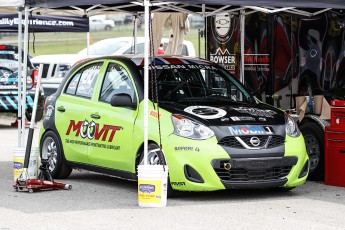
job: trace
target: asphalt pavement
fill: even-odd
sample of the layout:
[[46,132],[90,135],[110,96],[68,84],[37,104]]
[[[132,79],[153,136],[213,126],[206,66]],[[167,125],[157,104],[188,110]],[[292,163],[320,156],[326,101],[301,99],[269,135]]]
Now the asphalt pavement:
[[[320,182],[308,182],[304,185],[288,192],[281,192],[271,189],[220,191],[216,192],[178,193],[174,198],[168,198],[167,206],[160,208],[143,208],[138,206],[137,197],[137,183],[85,171],[74,170],[70,177],[65,180],[57,180],[60,182],[73,184],[72,190],[64,190],[44,191],[31,193],[25,192],[17,192],[12,188],[13,180],[13,164],[12,160],[13,150],[18,144],[18,134],[17,129],[10,126],[12,118],[0,116],[0,230],[7,229],[134,229],[291,229],[345,229],[345,188],[331,186],[327,186]],[[37,145],[40,122],[35,127],[34,145]]]

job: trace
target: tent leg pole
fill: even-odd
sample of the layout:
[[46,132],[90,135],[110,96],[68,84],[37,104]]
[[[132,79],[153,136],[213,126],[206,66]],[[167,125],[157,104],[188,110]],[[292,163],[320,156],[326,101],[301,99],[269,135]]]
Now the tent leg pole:
[[134,39],[133,37],[134,41],[134,53],[136,54],[138,53],[137,48],[137,24],[138,20],[137,16],[135,16],[134,21]]
[[145,39],[144,50],[144,90],[144,130],[144,165],[146,165],[148,160],[148,119],[149,121],[148,112],[148,106],[149,100],[148,102],[149,86],[149,68],[148,70],[149,64],[149,16],[150,18],[149,11],[149,7],[150,1],[148,0],[144,0],[145,24],[144,23],[145,27],[144,35]]
[[86,36],[87,34],[87,56],[89,56],[89,52],[90,40],[90,32],[87,32]]
[[241,33],[240,37],[241,36],[240,40],[241,44],[241,69],[240,82],[244,84],[245,83],[244,72],[244,55],[245,51],[244,48],[245,30],[245,12],[246,11],[242,10],[240,12]]
[[22,88],[22,80],[21,82],[22,74],[22,26],[22,12],[23,8],[22,7],[18,7],[18,20],[19,18],[18,25],[18,109],[17,114],[18,142],[18,147],[22,147],[22,124],[23,120],[22,115],[22,107],[21,109],[22,103],[22,99],[21,101],[22,95],[21,96]]
[[25,12],[24,10],[25,15],[24,26],[24,48],[23,67],[23,86],[22,105],[22,136],[21,141],[23,147],[25,144],[25,123],[26,99],[26,95],[27,75],[28,71],[27,67],[28,61],[28,39],[28,24],[29,8],[27,7],[25,7]]

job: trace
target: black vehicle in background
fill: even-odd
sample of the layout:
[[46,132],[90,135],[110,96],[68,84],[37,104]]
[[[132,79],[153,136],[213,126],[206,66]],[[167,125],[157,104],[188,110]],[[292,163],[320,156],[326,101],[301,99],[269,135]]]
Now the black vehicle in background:
[[[11,113],[18,113],[18,79],[19,75],[18,70],[18,47],[11,45],[0,45],[0,112]],[[26,118],[31,121],[31,117],[33,106],[34,100],[38,74],[38,70],[34,68],[28,56],[28,72],[26,82],[26,87],[27,91],[26,96]],[[42,119],[43,115],[43,103],[44,105],[43,93],[41,90],[40,92],[36,116],[35,120],[38,121]]]

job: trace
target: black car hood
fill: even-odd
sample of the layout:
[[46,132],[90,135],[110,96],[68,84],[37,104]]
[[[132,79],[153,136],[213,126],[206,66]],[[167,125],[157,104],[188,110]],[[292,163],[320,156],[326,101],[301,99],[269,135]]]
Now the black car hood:
[[281,125],[285,124],[285,117],[284,112],[274,107],[261,103],[254,103],[250,104],[246,103],[236,103],[218,104],[209,105],[209,103],[195,103],[192,106],[191,103],[186,104],[180,103],[160,102],[160,107],[174,114],[180,114],[199,121],[208,126],[221,126],[244,125]]
[[[237,103],[233,102],[226,104],[222,104],[217,102],[210,105],[206,101],[197,105],[175,103],[165,102],[161,102],[160,107],[174,114],[178,114],[199,121],[213,130],[216,138],[221,147],[228,153],[231,158],[258,157],[280,157],[284,156],[284,141],[286,133],[285,128],[285,113],[277,108],[261,103]],[[270,138],[274,138],[272,140],[283,140],[276,146],[264,147],[258,148],[250,146],[255,149],[246,149],[241,145],[236,147],[232,146],[234,138],[239,138],[243,140],[253,138],[260,141],[262,144],[269,143],[273,145],[278,144],[274,141],[272,143]]]

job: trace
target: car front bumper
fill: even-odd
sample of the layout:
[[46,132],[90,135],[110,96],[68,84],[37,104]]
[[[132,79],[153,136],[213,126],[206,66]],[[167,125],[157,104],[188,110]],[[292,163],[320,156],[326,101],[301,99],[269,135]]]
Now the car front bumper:
[[[169,175],[171,184],[174,190],[189,191],[209,191],[226,189],[241,188],[292,187],[302,185],[306,180],[308,173],[308,157],[305,148],[303,137],[293,138],[287,136],[285,143],[285,152],[283,157],[280,156],[276,157],[230,158],[229,154],[218,144],[215,137],[208,140],[193,140],[171,135],[163,146],[169,168]],[[245,151],[254,151],[252,150],[242,150]]]

